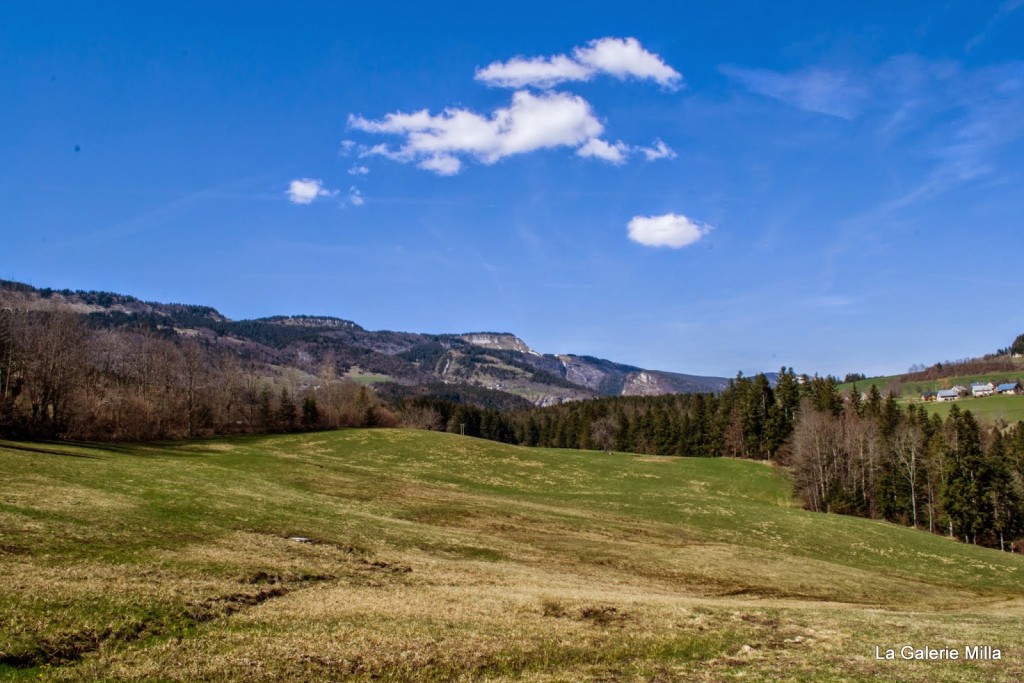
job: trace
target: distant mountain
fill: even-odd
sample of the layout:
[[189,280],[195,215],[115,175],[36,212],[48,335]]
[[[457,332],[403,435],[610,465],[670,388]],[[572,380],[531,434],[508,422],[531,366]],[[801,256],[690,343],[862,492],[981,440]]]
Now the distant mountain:
[[392,382],[409,387],[443,384],[464,385],[513,394],[540,406],[599,396],[719,392],[727,386],[728,378],[692,375],[646,369],[589,356],[569,354],[556,355],[537,352],[512,333],[502,332],[478,332],[436,335],[388,331],[369,331],[352,321],[326,316],[293,315],[234,321],[209,306],[145,302],[131,296],[106,292],[40,289],[25,284],[0,280],[0,304],[20,308],[63,308],[88,316],[93,325],[104,327],[144,327],[165,335],[200,337],[208,344],[232,350],[239,356],[280,371],[289,368],[311,376],[321,375],[325,368],[338,375],[348,375],[357,381]]

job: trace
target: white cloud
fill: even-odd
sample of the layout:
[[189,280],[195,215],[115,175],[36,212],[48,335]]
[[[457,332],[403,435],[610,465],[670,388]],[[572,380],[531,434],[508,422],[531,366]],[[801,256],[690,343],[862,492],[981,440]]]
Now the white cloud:
[[575,61],[564,55],[558,55],[549,58],[539,57],[531,59],[516,57],[506,62],[494,62],[486,67],[476,71],[475,79],[492,86],[510,88],[520,88],[526,86],[532,86],[540,88],[549,88],[566,81],[587,81],[593,76],[594,70]]
[[461,169],[461,162],[456,155],[467,155],[489,165],[509,156],[556,147],[578,147],[603,133],[603,126],[594,115],[589,103],[581,97],[565,93],[532,94],[526,91],[516,91],[509,107],[496,109],[488,117],[466,109],[449,108],[434,116],[425,110],[409,113],[396,112],[376,121],[350,115],[349,126],[365,132],[404,136],[404,143],[397,151],[378,144],[363,154],[377,154],[406,163],[415,162],[422,168],[444,175],[453,175]]
[[357,187],[353,186],[349,190],[349,196],[348,198],[350,203],[355,206],[362,206],[365,202],[360,191]]
[[661,139],[655,141],[654,145],[650,147],[642,147],[638,149],[645,157],[647,161],[653,161],[661,159],[672,159],[677,156],[676,152],[667,146]]
[[687,246],[696,242],[711,231],[711,226],[698,223],[681,214],[670,213],[658,216],[635,216],[628,224],[628,237],[633,241],[646,246],[659,247],[679,248]]
[[593,138],[577,149],[577,155],[587,158],[599,158],[617,165],[623,163],[630,154],[641,153],[647,161],[653,161],[661,159],[672,159],[678,155],[662,141],[657,139],[651,147],[630,146],[620,141],[610,143],[598,138]]
[[[586,81],[602,73],[622,79],[631,78],[652,80],[667,88],[682,86],[682,77],[658,56],[644,49],[636,38],[609,38],[591,40],[586,46],[574,48],[571,56],[516,57],[505,62],[495,62],[476,71],[475,79],[489,85],[516,88],[509,105],[487,112],[477,112],[466,108],[448,107],[435,115],[426,109],[410,112],[391,112],[377,120],[353,114],[348,119],[349,128],[367,133],[400,137],[398,145],[385,144],[359,145],[347,139],[342,145],[345,152],[357,151],[359,158],[381,156],[396,162],[410,164],[443,176],[457,175],[471,159],[490,165],[509,156],[562,147],[573,149],[579,157],[600,159],[616,165],[624,163],[630,155],[641,155],[649,161],[675,157],[675,152],[658,139],[651,147],[633,147],[621,141],[610,142],[602,138],[604,127],[587,100],[577,95],[546,90],[566,81]],[[355,176],[366,171],[364,166],[354,166],[349,172]],[[545,89],[541,92],[527,90],[528,86]]]
[[323,181],[319,179],[307,178],[291,180],[287,193],[290,201],[297,204],[309,204],[319,197],[326,197],[336,195],[337,191],[326,190],[323,186]]
[[355,165],[348,169],[348,173],[351,175],[367,175],[370,171],[368,167],[364,165]]
[[[361,146],[359,156],[360,158],[372,156],[382,156],[393,161],[406,161],[409,159],[404,159],[401,154],[393,151],[385,144],[381,143],[370,147]],[[350,115],[350,126],[352,118]]]
[[719,68],[722,73],[752,92],[772,98],[807,111],[829,115],[849,120],[858,117],[868,97],[868,89],[847,72],[817,67],[786,74],[764,69],[746,69],[727,65]]
[[419,168],[432,171],[441,176],[448,176],[455,175],[461,170],[462,164],[458,158],[449,155],[439,154],[424,159],[417,164]]
[[616,165],[620,164],[624,162],[627,154],[631,151],[629,147],[620,141],[612,144],[598,138],[593,138],[577,149],[577,155],[587,158],[599,158]]
[[624,39],[606,38],[591,41],[586,48],[576,48],[573,53],[576,60],[598,72],[607,73],[622,79],[633,77],[640,79],[651,79],[665,87],[674,88],[682,84],[682,76],[659,57],[643,48],[636,38],[629,37]]
[[650,79],[667,88],[676,89],[682,85],[682,76],[659,57],[643,48],[635,37],[619,38],[607,37],[590,41],[587,46],[574,48],[572,57],[564,55],[528,58],[519,56],[504,62],[496,62],[476,71],[475,78],[485,84],[498,87],[519,88],[530,86],[541,88],[550,88],[560,83],[572,81],[587,81],[599,74],[610,74],[622,80],[630,77],[643,80]]

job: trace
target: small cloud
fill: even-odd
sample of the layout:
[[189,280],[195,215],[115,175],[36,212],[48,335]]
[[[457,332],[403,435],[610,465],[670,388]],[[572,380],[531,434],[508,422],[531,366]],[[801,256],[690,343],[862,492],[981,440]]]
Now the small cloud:
[[340,143],[340,147],[339,154],[342,156],[347,156],[351,154],[354,149],[358,146],[356,142],[347,138]]
[[326,190],[323,186],[323,181],[320,179],[306,178],[292,180],[287,191],[288,197],[291,202],[297,204],[309,204],[319,197],[327,197],[336,195],[337,191]]
[[355,206],[362,206],[365,202],[360,191],[357,187],[353,186],[349,188],[349,196],[348,198],[350,203]]
[[[393,151],[384,143],[380,143],[371,147],[361,146],[359,154],[360,158],[375,156],[382,156],[393,161],[406,162],[410,159],[397,152]],[[352,125],[352,118],[350,115],[350,125]]]
[[597,158],[602,159],[616,165],[618,165],[624,162],[627,154],[631,151],[629,146],[619,141],[613,144],[607,142],[598,138],[593,138],[577,149],[577,155],[586,158]]
[[586,158],[599,158],[616,165],[623,163],[630,154],[641,153],[648,162],[666,158],[670,159],[677,157],[676,153],[661,140],[657,140],[653,146],[647,147],[632,147],[620,141],[609,143],[599,138],[593,138],[577,149],[577,155]]
[[457,158],[449,155],[439,154],[427,158],[419,162],[417,166],[422,169],[432,171],[437,174],[443,176],[450,176],[458,174],[462,166],[461,161]]
[[672,159],[677,156],[676,152],[667,146],[661,139],[655,141],[654,145],[650,147],[642,147],[638,149],[645,157],[647,161],[653,161],[661,159]]
[[368,167],[364,165],[355,165],[348,169],[348,174],[353,175],[367,175],[370,171]]
[[753,93],[772,98],[803,110],[851,120],[859,115],[868,96],[867,89],[846,72],[817,67],[791,73],[781,73],[765,69],[747,69],[727,65],[719,68],[720,72]]
[[712,230],[711,226],[698,223],[681,214],[669,213],[664,215],[654,216],[638,216],[631,219],[628,225],[628,237],[633,241],[645,246],[658,247],[681,248],[695,243]]
[[644,49],[636,38],[631,37],[623,39],[609,37],[590,41],[586,48],[576,48],[573,53],[576,60],[598,72],[607,73],[621,79],[632,77],[640,79],[650,79],[667,88],[676,89],[682,84],[682,76],[658,56]]
[[550,58],[538,57],[529,59],[521,57],[516,57],[506,62],[495,62],[482,69],[476,70],[475,79],[489,85],[497,87],[516,88],[531,86],[542,88],[549,88],[566,81],[585,81],[590,79],[594,71],[562,54]]
[[572,57],[563,54],[546,57],[527,58],[518,56],[504,62],[495,62],[476,71],[475,79],[491,86],[510,88],[534,87],[544,89],[569,81],[588,81],[598,74],[608,74],[623,80],[630,77],[642,80],[652,80],[669,89],[676,89],[682,85],[682,76],[655,54],[648,51],[634,37],[622,38],[607,37],[590,41],[586,47],[578,47],[573,50]]

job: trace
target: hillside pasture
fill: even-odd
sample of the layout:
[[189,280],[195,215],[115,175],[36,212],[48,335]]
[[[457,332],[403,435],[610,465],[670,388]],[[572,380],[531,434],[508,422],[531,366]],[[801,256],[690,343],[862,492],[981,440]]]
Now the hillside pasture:
[[871,385],[875,385],[884,397],[890,388],[899,388],[899,398],[911,400],[920,398],[923,392],[949,388],[959,385],[969,388],[972,383],[983,383],[991,381],[998,383],[1005,381],[1019,380],[1024,384],[1024,371],[953,376],[937,380],[910,382],[903,382],[899,376],[872,378],[860,382],[840,384],[838,388],[841,393],[849,392],[855,384],[859,392],[869,391]]
[[[370,681],[784,680],[1009,681],[1024,678],[1021,583],[1024,559],[886,523],[803,511],[793,502],[785,470],[760,463],[721,459],[689,459],[515,447],[441,433],[394,430],[350,431],[139,446],[0,442],[0,680]],[[908,644],[943,647],[989,644],[1002,649],[1001,661],[941,662],[877,661],[874,648]]]
[[944,418],[948,415],[952,406],[956,405],[960,411],[968,410],[978,418],[986,422],[993,423],[1001,420],[1013,425],[1024,418],[1024,396],[995,395],[981,398],[965,398],[958,401],[946,402],[916,402],[920,405],[924,406],[930,414],[938,414]]

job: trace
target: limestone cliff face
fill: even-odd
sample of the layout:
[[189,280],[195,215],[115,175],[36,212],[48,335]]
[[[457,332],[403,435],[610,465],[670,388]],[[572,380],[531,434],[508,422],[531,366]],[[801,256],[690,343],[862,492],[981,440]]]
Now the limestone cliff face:
[[720,392],[726,388],[728,380],[724,378],[687,375],[676,373],[657,371],[643,370],[638,372],[631,373],[625,377],[621,393],[623,395],[658,395],[670,393],[713,392]]
[[539,355],[527,345],[524,341],[509,333],[469,333],[461,336],[461,339],[471,344],[485,348],[491,349],[517,351],[534,355]]
[[595,391],[600,391],[606,383],[609,377],[609,372],[579,357],[571,355],[559,355],[558,359],[563,363],[565,379],[573,383],[586,387]]
[[626,377],[622,391],[622,395],[637,395],[646,396],[659,395],[671,392],[671,388],[657,375],[653,373],[645,371],[635,373],[631,373]]

